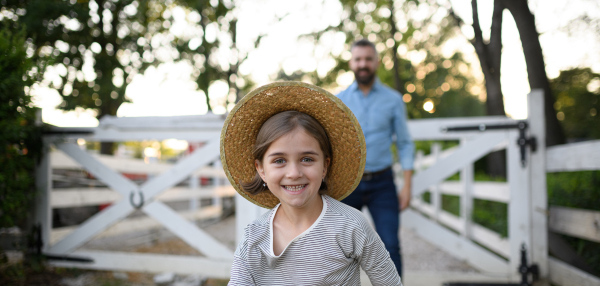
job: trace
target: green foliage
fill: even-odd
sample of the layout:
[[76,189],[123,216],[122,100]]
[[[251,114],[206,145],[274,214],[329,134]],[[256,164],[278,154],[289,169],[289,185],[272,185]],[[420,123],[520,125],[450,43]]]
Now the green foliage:
[[[15,18],[2,21],[2,25],[12,25],[13,20],[25,24],[32,54],[41,59],[51,57],[55,58],[54,70],[60,77],[51,81],[47,80],[40,83],[58,89],[63,99],[60,109],[71,110],[80,107],[96,110],[98,118],[104,115],[115,115],[121,104],[129,101],[125,94],[126,88],[136,75],[142,73],[149,67],[172,61],[186,61],[193,69],[192,80],[196,81],[198,88],[208,95],[208,87],[216,80],[223,80],[231,85],[231,75],[237,73],[237,65],[222,66],[216,58],[219,49],[232,47],[220,44],[221,36],[212,38],[207,36],[207,29],[215,29],[215,33],[225,33],[234,39],[236,20],[232,13],[233,5],[229,2],[217,1],[163,0],[101,0],[79,1],[49,0],[5,0],[2,8],[15,14]],[[207,95],[208,109],[221,102],[210,102]]]
[[548,197],[548,204],[553,205],[593,210],[600,211],[600,186],[600,171],[582,171],[578,172],[569,172],[547,173]]
[[[330,48],[328,44],[333,36],[341,34],[345,35],[345,45],[347,51],[353,42],[364,37],[373,42],[380,53],[381,64],[377,74],[382,82],[402,93],[407,106],[407,114],[409,118],[423,118],[485,115],[484,104],[476,97],[484,86],[473,77],[469,66],[460,52],[449,56],[442,52],[442,48],[447,41],[456,36],[457,29],[453,19],[445,8],[432,1],[395,1],[370,1],[340,0],[341,4],[344,10],[341,22],[317,32],[302,36],[303,40],[310,41],[326,50]],[[336,88],[338,76],[350,71],[347,52],[337,55],[329,54],[336,61],[334,66],[325,76],[319,76],[318,72],[309,73],[308,78],[317,85]],[[298,72],[292,75],[279,74],[280,79],[299,79],[303,77],[302,73]],[[423,108],[426,102],[433,103],[434,109],[427,111]],[[400,86],[396,87],[396,73],[400,80]],[[399,59],[394,63],[394,52]],[[423,9],[422,5],[430,7]],[[424,16],[422,11],[428,11]]]
[[504,203],[499,202],[475,199],[473,203],[473,222],[477,223],[498,233],[503,237],[508,237],[508,205]]
[[577,68],[569,70],[562,71],[557,78],[550,80],[552,89],[556,98],[555,107],[557,111],[557,116],[563,127],[567,138],[600,139],[600,98],[600,74],[593,73],[590,68]]
[[41,135],[40,128],[35,125],[36,117],[36,109],[32,107],[31,98],[24,90],[33,80],[27,75],[34,63],[26,55],[26,39],[25,32],[17,26],[9,27],[4,26],[0,31],[0,168],[0,227],[9,227],[23,224],[27,216],[28,206],[35,194],[35,184],[32,174],[41,151]]
[[[549,205],[553,205],[591,210],[600,211],[600,205],[597,203],[600,202],[600,171],[581,171],[577,172],[547,173],[548,199]],[[593,268],[596,273],[600,273],[600,243],[597,243],[574,237],[562,236],[576,252],[585,259],[588,264]]]

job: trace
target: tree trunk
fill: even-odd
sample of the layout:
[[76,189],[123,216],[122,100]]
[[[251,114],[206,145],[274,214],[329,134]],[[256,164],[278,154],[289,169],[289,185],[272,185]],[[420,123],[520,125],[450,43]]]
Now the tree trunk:
[[[104,115],[110,115],[115,116],[118,109],[121,104],[122,103],[112,102],[108,102],[102,105],[99,109],[99,114],[96,119],[100,120]],[[114,155],[115,143],[113,142],[101,142],[100,145],[100,154],[107,155]]]
[[531,89],[542,89],[544,92],[544,101],[546,132],[546,146],[551,146],[565,143],[565,136],[563,130],[558,121],[554,107],[555,100],[551,90],[545,69],[545,64],[539,39],[539,35],[536,28],[534,15],[530,11],[527,1],[517,0],[503,0],[505,6],[512,14],[517,26],[522,44],[527,67],[529,84]]
[[[486,103],[486,107],[487,115],[494,116],[506,116],[504,108],[503,94],[501,88],[500,75],[502,40],[501,36],[502,24],[502,15],[504,8],[500,0],[494,0],[494,9],[492,17],[492,24],[489,44],[484,43],[478,17],[477,0],[472,0],[473,20],[473,27],[475,36],[472,42],[480,61],[481,68],[485,79],[487,96]],[[489,153],[486,160],[487,172],[492,177],[506,177],[506,159],[505,150]]]

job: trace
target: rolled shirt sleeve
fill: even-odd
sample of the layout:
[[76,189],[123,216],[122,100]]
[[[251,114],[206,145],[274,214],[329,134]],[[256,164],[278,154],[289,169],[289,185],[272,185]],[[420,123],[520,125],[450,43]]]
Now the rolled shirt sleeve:
[[414,166],[414,144],[409,133],[407,122],[406,107],[402,100],[395,110],[394,119],[394,131],[396,135],[396,144],[398,152],[399,160],[404,170],[412,170]]

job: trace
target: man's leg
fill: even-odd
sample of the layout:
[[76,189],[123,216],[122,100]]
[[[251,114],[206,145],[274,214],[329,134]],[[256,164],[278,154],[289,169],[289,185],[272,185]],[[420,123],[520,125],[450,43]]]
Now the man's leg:
[[376,230],[382,240],[392,259],[400,276],[402,276],[402,263],[400,251],[399,230],[399,206],[396,187],[393,181],[393,172],[390,170],[375,178],[369,182],[371,194],[370,202],[367,204],[375,225]]

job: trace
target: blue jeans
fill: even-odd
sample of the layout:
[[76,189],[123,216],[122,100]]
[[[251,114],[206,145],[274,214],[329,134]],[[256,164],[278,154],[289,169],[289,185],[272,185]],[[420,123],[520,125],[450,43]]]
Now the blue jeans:
[[392,259],[400,276],[402,277],[402,263],[400,251],[399,230],[400,225],[399,216],[399,205],[396,187],[393,180],[393,173],[391,169],[379,175],[373,176],[371,180],[363,180],[357,187],[355,191],[341,201],[361,211],[363,206],[367,206],[374,222],[376,231],[382,240]]

